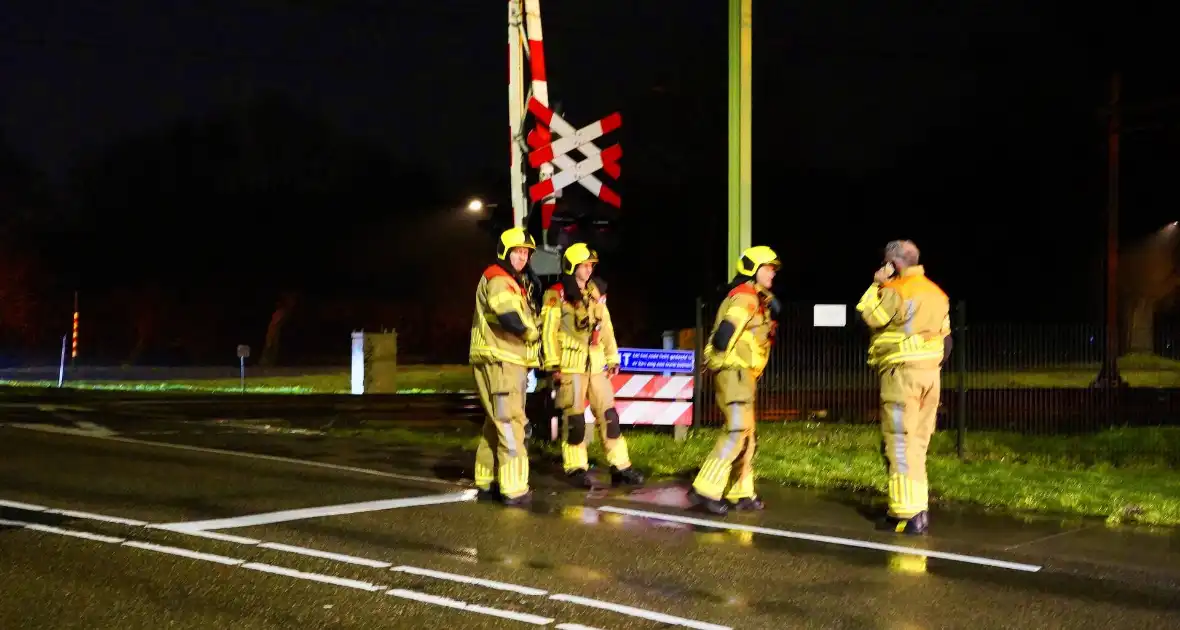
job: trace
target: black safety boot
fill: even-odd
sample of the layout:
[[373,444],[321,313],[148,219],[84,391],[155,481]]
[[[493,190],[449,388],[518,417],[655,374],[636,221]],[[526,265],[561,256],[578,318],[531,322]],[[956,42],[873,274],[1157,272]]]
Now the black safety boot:
[[522,495],[514,498],[503,498],[502,501],[503,505],[510,507],[526,507],[532,503],[533,493],[531,490]]
[[740,511],[759,511],[765,509],[765,502],[760,498],[756,496],[752,497],[745,497],[740,499],[734,503],[733,508]]
[[926,534],[929,526],[929,515],[927,511],[923,511],[907,519],[900,518],[888,515],[881,520],[878,525],[878,529],[913,536],[920,536]]
[[644,483],[644,476],[632,467],[626,469],[620,470],[613,466],[611,468],[611,480],[613,486],[618,486],[623,484],[634,485],[640,485]]
[[488,489],[477,488],[477,501],[501,500],[502,498],[497,482],[492,482]]
[[569,473],[567,473],[567,479],[572,486],[583,488],[593,488],[593,481],[587,470],[580,469]]
[[729,505],[727,501],[710,499],[701,495],[694,488],[689,490],[686,496],[692,505],[704,507],[708,511],[714,514],[723,516],[727,514],[729,509]]

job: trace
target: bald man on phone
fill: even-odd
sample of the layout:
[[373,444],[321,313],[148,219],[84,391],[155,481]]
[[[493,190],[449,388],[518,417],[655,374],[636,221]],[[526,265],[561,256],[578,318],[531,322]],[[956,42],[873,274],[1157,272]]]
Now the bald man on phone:
[[949,299],[943,290],[926,276],[924,267],[919,264],[919,250],[911,240],[897,240],[886,245],[882,267],[874,275],[873,282],[857,304],[857,310],[872,332],[867,363],[877,369],[880,378],[881,420],[884,453],[888,464],[889,509],[882,526],[895,532],[913,535],[925,534],[929,525],[926,459],[928,446],[935,428],[941,388],[941,365],[949,348]]

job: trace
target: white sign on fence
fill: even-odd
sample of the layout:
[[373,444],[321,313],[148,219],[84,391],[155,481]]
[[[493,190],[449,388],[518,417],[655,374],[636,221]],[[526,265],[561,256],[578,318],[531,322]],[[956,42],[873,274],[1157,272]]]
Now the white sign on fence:
[[815,304],[813,314],[813,327],[843,327],[847,326],[847,306],[842,304]]

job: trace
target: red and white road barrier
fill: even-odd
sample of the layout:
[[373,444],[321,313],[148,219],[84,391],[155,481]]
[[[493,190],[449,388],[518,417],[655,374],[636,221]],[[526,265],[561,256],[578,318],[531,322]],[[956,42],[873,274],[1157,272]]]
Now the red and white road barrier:
[[[619,374],[610,380],[615,398],[615,407],[620,417],[620,425],[659,425],[663,426],[680,425],[691,426],[693,406],[692,400],[694,381],[693,376],[663,376],[644,374]],[[586,423],[593,423],[595,417],[588,407],[586,413]]]
[[671,400],[692,400],[694,380],[692,376],[663,376],[647,374],[620,374],[611,379],[616,398],[625,398]]

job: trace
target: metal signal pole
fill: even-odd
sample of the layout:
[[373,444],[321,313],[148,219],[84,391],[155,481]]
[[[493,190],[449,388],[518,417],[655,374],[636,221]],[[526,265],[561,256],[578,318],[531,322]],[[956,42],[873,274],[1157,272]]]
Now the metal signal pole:
[[728,272],[743,250],[751,246],[752,141],[752,0],[729,0],[728,22],[729,82],[728,217]]

